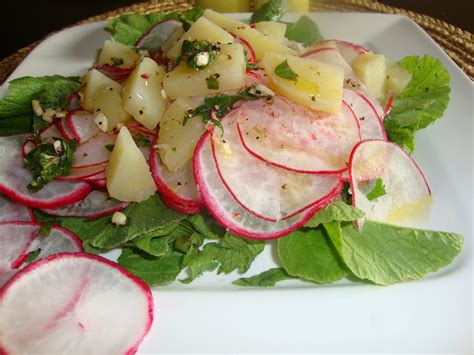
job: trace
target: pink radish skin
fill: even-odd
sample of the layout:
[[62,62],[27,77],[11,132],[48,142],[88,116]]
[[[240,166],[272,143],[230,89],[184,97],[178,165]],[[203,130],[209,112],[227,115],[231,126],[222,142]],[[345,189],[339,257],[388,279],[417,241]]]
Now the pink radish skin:
[[94,165],[92,166],[80,168],[73,168],[71,172],[68,176],[60,177],[55,180],[59,181],[65,181],[63,182],[72,181],[83,181],[89,178],[95,177],[104,172],[105,172],[105,165]]
[[331,43],[335,43],[341,55],[348,64],[351,64],[354,59],[361,54],[370,53],[371,51],[367,48],[361,45],[354,43],[345,41],[337,40],[326,40],[317,42],[318,44]]
[[16,203],[7,198],[3,196],[0,196],[0,222],[9,222],[7,221],[16,222],[22,221],[31,222],[35,222],[35,217],[33,211],[28,207],[21,204]]
[[173,19],[167,19],[158,23],[148,30],[137,42],[135,46],[137,48],[141,48],[157,50],[161,48],[161,47],[182,25],[181,21]]
[[34,194],[28,191],[27,186],[32,179],[32,175],[30,171],[24,167],[21,148],[28,135],[13,135],[15,136],[0,137],[0,154],[2,161],[0,172],[0,192],[2,192],[14,201],[36,208],[54,208],[73,203],[80,200],[90,192],[91,188],[89,184],[80,182],[67,182],[53,181],[49,183],[42,189]]
[[44,142],[42,143],[52,143],[57,139],[64,139],[60,131],[55,124],[51,124],[46,128],[40,131],[38,134],[43,140]]
[[36,144],[34,141],[27,139],[29,140],[26,140],[22,147],[22,155],[24,159],[28,153],[35,149],[37,145]]
[[[388,223],[396,223],[405,226],[416,226],[417,220],[427,210],[423,207],[429,207],[429,204],[425,204],[431,197],[431,191],[423,174],[414,160],[396,144],[382,140],[368,140],[360,143],[355,147],[351,155],[349,173],[351,184],[353,206],[365,212],[365,218],[376,221]],[[367,199],[366,195],[372,187],[367,184],[375,182],[378,178],[382,179],[386,194],[370,201]],[[422,203],[410,214],[420,214],[407,216],[401,220],[392,220],[391,214],[395,211],[417,203]],[[357,224],[360,229],[362,226],[363,220],[359,220]]]
[[[96,255],[80,253],[61,253],[31,264],[15,275],[0,291],[0,312],[2,316],[0,323],[0,353],[5,354],[23,353],[134,354],[151,328],[154,308],[151,290],[145,283],[115,263]],[[34,292],[34,302],[27,302],[31,297],[32,288]]]
[[275,95],[272,105],[267,104],[262,100],[243,103],[238,110],[238,129],[243,146],[255,157],[267,163],[286,170],[303,173],[326,174],[342,173],[346,169],[346,164],[353,146],[360,141],[360,129],[358,121],[349,106],[343,103],[340,111],[334,115],[322,115],[304,108]]
[[288,234],[304,225],[315,213],[328,204],[341,193],[342,186],[324,201],[323,201],[300,214],[284,221],[272,222],[261,219],[253,215],[239,205],[228,191],[219,176],[212,154],[212,148],[210,138],[210,133],[206,133],[201,139],[196,148],[193,160],[194,173],[197,185],[201,196],[209,211],[219,223],[233,233],[240,236],[252,239],[265,240],[278,238]]
[[131,72],[133,71],[134,67],[126,68],[119,67],[106,65],[100,65],[95,67],[95,69],[96,69],[111,79],[118,82],[121,82],[127,79]]
[[114,145],[116,138],[116,134],[111,134],[101,133],[90,140],[78,146],[75,152],[73,162],[73,168],[83,168],[101,165],[104,165],[108,162],[111,152],[107,147],[109,145]]
[[84,199],[73,204],[55,209],[42,209],[42,211],[48,214],[56,216],[63,216],[84,217],[88,220],[93,220],[113,213],[117,211],[121,211],[129,205],[129,203],[118,201],[109,197],[108,193],[103,191],[91,191]]
[[[231,114],[226,116],[221,122],[224,128],[223,136],[214,128],[211,132],[212,153],[219,176],[233,198],[244,208],[259,218],[274,222],[288,219],[325,200],[327,195],[332,195],[333,191],[340,188],[340,176],[336,174],[305,174],[292,172],[269,165],[253,156],[243,147],[237,130],[235,117]],[[244,165],[246,169],[239,169]]]
[[390,97],[388,98],[384,108],[384,114],[383,119],[389,115],[391,111],[395,97],[396,96],[392,94],[392,95],[388,96]]
[[66,121],[68,126],[74,137],[79,144],[86,142],[100,133],[101,133],[100,129],[97,126],[94,121],[94,115],[87,111],[81,110],[77,110],[71,112],[67,114]]
[[248,62],[252,64],[256,64],[256,57],[255,52],[253,48],[248,41],[232,33],[231,33],[234,38],[235,43],[240,43],[247,52],[246,57]]
[[56,121],[56,125],[61,134],[66,140],[70,140],[74,139],[74,136],[68,126],[65,118],[64,118]]
[[191,163],[179,172],[174,174],[168,171],[162,163],[156,148],[154,148],[158,139],[158,133],[154,138],[151,146],[153,147],[150,151],[149,163],[151,172],[159,193],[161,194],[164,203],[169,207],[179,212],[186,214],[193,214],[201,212],[205,207],[196,188],[196,184],[194,178]]
[[67,104],[66,109],[68,112],[80,109],[80,97],[78,92],[74,92],[69,96],[67,100]]

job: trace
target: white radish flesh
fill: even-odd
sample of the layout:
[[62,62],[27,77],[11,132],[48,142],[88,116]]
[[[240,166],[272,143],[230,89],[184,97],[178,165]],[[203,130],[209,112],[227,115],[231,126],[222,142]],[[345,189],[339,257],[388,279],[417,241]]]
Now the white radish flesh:
[[61,134],[66,140],[70,140],[74,139],[74,136],[67,124],[66,118],[63,118],[56,121],[56,125]]
[[36,220],[35,219],[33,212],[29,207],[23,205],[12,201],[4,196],[0,196],[0,222],[15,221],[28,221],[32,222]]
[[149,332],[153,319],[153,299],[150,289],[140,280],[116,264],[103,258],[89,254],[72,254],[64,253],[44,259],[28,266],[15,276],[0,292],[0,348],[4,353],[47,354],[72,353],[77,354],[134,354],[145,336]]
[[96,165],[101,165],[106,164],[109,159],[111,151],[112,146],[115,142],[116,138],[116,134],[111,134],[101,133],[89,141],[78,146],[75,152],[73,160],[73,168],[81,168],[88,167]]
[[69,113],[67,117],[67,124],[78,143],[79,144],[86,142],[97,135],[101,132],[97,125],[95,124],[94,119],[94,115],[87,111],[78,110]]
[[166,41],[178,31],[182,29],[182,25],[181,21],[176,20],[172,19],[167,19],[156,24],[137,41],[136,46],[138,48],[142,48],[158,50]]

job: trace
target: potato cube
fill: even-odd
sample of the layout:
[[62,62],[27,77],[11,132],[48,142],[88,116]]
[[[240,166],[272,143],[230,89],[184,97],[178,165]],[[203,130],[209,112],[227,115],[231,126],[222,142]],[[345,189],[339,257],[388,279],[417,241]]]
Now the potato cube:
[[280,43],[282,43],[285,37],[286,30],[287,26],[283,23],[271,21],[263,21],[254,24],[256,30],[257,30],[268,37]]
[[131,47],[125,45],[111,40],[106,40],[100,53],[97,65],[115,65],[119,67],[132,67],[136,65],[140,59],[140,55]]
[[382,98],[386,92],[386,78],[387,74],[386,65],[386,61],[384,55],[378,55],[371,53],[364,53],[355,58],[351,64],[354,71],[367,87],[372,94],[378,99]]
[[398,95],[404,90],[411,80],[412,76],[408,71],[396,63],[386,60],[387,70],[387,89],[390,95],[392,93]]

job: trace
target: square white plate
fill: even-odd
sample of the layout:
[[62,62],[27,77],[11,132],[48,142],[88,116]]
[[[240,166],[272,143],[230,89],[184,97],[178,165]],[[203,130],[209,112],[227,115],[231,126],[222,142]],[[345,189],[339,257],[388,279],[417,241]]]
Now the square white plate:
[[[428,54],[441,60],[451,74],[451,100],[444,118],[416,135],[416,150],[414,156],[430,184],[434,199],[431,217],[425,228],[457,232],[465,235],[465,248],[453,264],[424,280],[385,287],[344,281],[331,285],[314,285],[296,281],[285,282],[273,289],[238,288],[230,285],[239,275],[234,274],[226,276],[208,274],[187,287],[177,282],[169,286],[154,289],[156,310],[154,326],[139,350],[141,354],[185,352],[246,353],[268,352],[272,353],[389,352],[469,353],[473,351],[472,243],[473,157],[473,83],[421,28],[409,19],[401,16],[378,14],[316,13],[310,15],[318,24],[324,37],[358,42],[395,60],[411,54],[421,55]],[[103,30],[105,21],[74,27],[51,36],[30,53],[9,79],[30,75],[37,76],[54,74],[81,75],[90,67],[97,50],[110,35]],[[271,247],[267,246],[266,250],[256,261],[246,276],[253,275],[275,265]],[[248,19],[250,15],[236,14],[237,18]],[[286,19],[295,20],[298,16],[291,14]]]

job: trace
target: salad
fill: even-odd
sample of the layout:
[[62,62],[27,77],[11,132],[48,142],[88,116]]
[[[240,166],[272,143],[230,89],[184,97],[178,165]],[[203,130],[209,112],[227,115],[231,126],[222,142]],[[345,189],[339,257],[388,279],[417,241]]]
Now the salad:
[[[384,285],[418,279],[449,264],[462,251],[463,237],[455,233],[417,229],[429,212],[432,191],[412,156],[415,132],[440,119],[449,102],[449,76],[441,62],[431,57],[409,56],[396,62],[357,43],[323,38],[315,22],[303,15],[296,23],[284,23],[281,1],[272,1],[253,14],[249,25],[211,10],[196,8],[185,13],[127,14],[106,25],[113,37],[105,42],[90,70],[81,77],[50,76],[12,79],[7,95],[0,101],[0,148],[1,152],[0,201],[0,315],[0,352],[65,349],[54,329],[67,326],[68,339],[78,339],[78,349],[85,352],[100,345],[101,352],[135,352],[152,324],[153,304],[150,288],[175,282],[190,283],[207,272],[244,274],[264,248],[277,247],[278,267],[234,280],[236,286],[271,287],[283,280],[296,279],[317,285],[348,279]],[[82,338],[84,330],[105,328],[113,320],[117,329],[104,340],[99,335]],[[37,290],[44,310],[23,303],[31,289]],[[116,264],[96,255],[118,248],[122,250]],[[89,312],[105,301],[93,294],[107,294],[107,309],[101,317]],[[124,319],[116,320],[113,312],[125,302],[131,305]],[[43,331],[36,340],[25,341],[24,334],[36,334],[38,325]],[[19,324],[33,313],[35,321],[20,330]],[[278,239],[272,247],[265,241]]]

